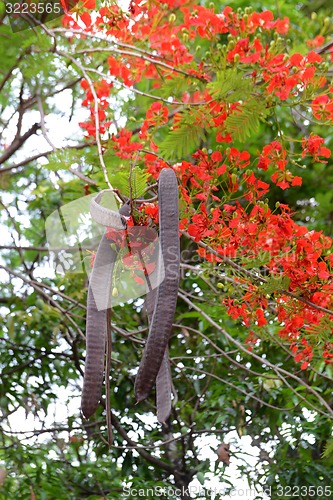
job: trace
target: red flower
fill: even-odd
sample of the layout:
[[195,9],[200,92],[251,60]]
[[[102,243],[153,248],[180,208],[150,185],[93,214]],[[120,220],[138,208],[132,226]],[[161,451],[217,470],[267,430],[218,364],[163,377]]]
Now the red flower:
[[302,185],[302,178],[298,176],[293,176],[293,174],[288,170],[287,170],[283,172],[275,172],[271,177],[274,183],[282,189],[287,189],[291,186],[298,186]]
[[261,309],[257,309],[256,312],[258,326],[263,326],[267,324],[267,321],[264,315],[264,311]]
[[318,96],[312,101],[312,110],[313,114],[317,119],[322,120],[326,120],[328,119],[333,120],[333,102],[329,97],[327,94],[323,94]]
[[325,41],[325,37],[320,35],[318,35],[313,39],[311,39],[306,42],[309,47],[313,48],[317,48],[321,46],[324,42]]
[[84,0],[83,7],[89,9],[95,9],[96,5],[96,0]]
[[121,129],[117,136],[112,136],[112,141],[114,142],[114,146],[115,154],[121,158],[125,159],[129,159],[133,157],[133,153],[141,149],[143,145],[139,142],[131,142],[132,132],[126,129]]
[[287,151],[283,149],[282,144],[278,141],[274,141],[269,144],[263,147],[262,152],[259,157],[258,167],[266,171],[270,165],[274,166],[283,171],[285,169],[287,162],[286,158],[287,156]]
[[248,151],[245,151],[241,152],[237,149],[233,147],[231,147],[228,153],[228,158],[232,167],[242,168],[243,169],[247,167],[250,163],[250,155]]
[[230,62],[234,62],[235,57],[236,53],[239,57],[239,61],[246,64],[249,64],[258,62],[261,56],[261,52],[263,51],[263,47],[259,39],[256,38],[253,42],[250,43],[249,37],[237,41],[234,49],[229,51],[227,55],[227,60]]
[[131,70],[127,67],[126,63],[122,61],[118,61],[117,59],[112,56],[108,56],[108,62],[110,74],[123,80],[124,84],[131,87],[134,83],[132,76]]
[[303,152],[302,153],[302,157],[305,157],[308,152],[313,157],[313,161],[323,163],[327,163],[327,161],[318,158],[321,156],[328,159],[331,155],[331,150],[321,144],[324,144],[324,138],[323,138],[315,134],[311,133],[308,139],[303,138],[302,143]]
[[159,222],[158,205],[153,203],[143,203],[139,208],[139,209],[143,214],[146,218],[151,220],[156,224]]

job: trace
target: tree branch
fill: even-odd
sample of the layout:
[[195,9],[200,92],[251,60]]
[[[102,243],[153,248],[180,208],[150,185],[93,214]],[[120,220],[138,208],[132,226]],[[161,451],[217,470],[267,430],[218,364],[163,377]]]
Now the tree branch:
[[[0,158],[0,165],[4,163],[6,161],[24,144],[26,140],[36,133],[41,127],[41,123],[35,123],[26,133],[15,138],[9,147],[8,147]],[[1,168],[0,173],[2,170]]]
[[[253,352],[248,350],[244,345],[235,339],[223,328],[199,307],[181,293],[178,295],[191,307],[197,311],[218,331],[224,335],[227,340],[238,347],[238,349],[257,360],[263,365],[270,367],[275,373],[279,373],[278,377],[285,382],[287,386],[292,387],[285,381],[285,376],[289,377],[297,381],[299,385],[304,386],[308,392],[312,393],[328,411],[328,414],[315,407],[314,409],[320,412],[331,419],[333,416],[333,410],[330,406],[320,394],[302,379],[278,366],[273,364],[267,359],[261,357]],[[308,405],[313,406],[312,404],[296,392],[297,396],[307,402]]]
[[[51,154],[57,151],[63,151],[69,149],[77,149],[79,150],[94,145],[91,143],[82,143],[74,146],[68,146],[64,148],[57,148],[56,151],[51,150],[40,153],[27,158],[16,164],[7,166],[0,169],[0,174],[15,169],[25,166],[30,163],[42,157],[47,157]],[[84,176],[84,180],[88,179],[90,184],[97,185],[96,182]],[[74,175],[77,175],[77,171],[73,169]]]
[[146,460],[153,465],[162,469],[174,475],[174,467],[159,459],[153,456],[146,451],[134,441],[129,437],[125,430],[121,425],[119,421],[116,416],[112,412],[112,424],[118,432],[121,437],[132,447],[140,454],[140,456]]
[[[232,261],[233,260],[218,252],[212,248],[208,245],[201,241],[197,242],[195,241],[194,237],[190,236],[186,231],[180,231],[184,236],[196,243],[201,247],[207,250],[214,255],[220,258],[224,262],[228,264],[240,273],[250,278],[256,282],[260,282],[267,283],[267,280],[263,276],[255,274]],[[282,290],[278,293],[289,296],[294,299],[304,303],[315,309],[319,310],[333,316],[333,311],[324,307],[318,305],[304,298],[286,290]]]

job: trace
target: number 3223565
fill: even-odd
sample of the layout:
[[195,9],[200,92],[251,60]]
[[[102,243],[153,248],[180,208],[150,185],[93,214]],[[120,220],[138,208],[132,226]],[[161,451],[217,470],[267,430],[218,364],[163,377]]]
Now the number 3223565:
[[278,497],[297,497],[297,498],[305,496],[317,498],[319,497],[321,498],[326,496],[331,497],[332,490],[330,486],[309,486],[303,485],[305,486],[278,486],[276,493]]
[[38,3],[25,3],[27,2],[21,3],[17,2],[15,3],[6,3],[6,13],[9,14],[42,14],[46,13],[49,14],[51,13],[60,14],[62,11],[59,3],[46,3],[42,2]]

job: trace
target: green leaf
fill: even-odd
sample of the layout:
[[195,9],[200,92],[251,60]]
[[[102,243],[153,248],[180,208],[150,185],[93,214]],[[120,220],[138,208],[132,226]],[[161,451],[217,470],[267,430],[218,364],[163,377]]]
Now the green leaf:
[[132,469],[132,454],[129,452],[127,452],[123,461],[122,466],[122,470],[123,474],[127,475],[131,473]]
[[48,163],[44,166],[49,170],[54,171],[63,170],[67,170],[71,167],[76,163],[80,161],[79,153],[75,150],[64,149],[50,154],[48,157]]
[[202,125],[197,123],[181,123],[177,128],[170,132],[166,139],[159,145],[159,152],[164,159],[180,159],[198,149],[200,142],[205,140],[205,133]]
[[185,92],[189,90],[189,86],[193,87],[195,85],[190,80],[183,75],[174,75],[172,79],[168,79],[164,80],[163,84],[159,90],[158,95],[165,98],[180,96]]
[[8,334],[10,339],[13,340],[15,335],[15,324],[14,317],[10,315],[7,319],[7,324]]
[[269,113],[269,109],[267,109],[264,101],[260,101],[256,99],[252,99],[242,104],[239,104],[236,109],[228,116],[225,122],[226,132],[232,134],[233,138],[238,141],[243,142],[255,132],[258,130],[260,122],[264,120]]
[[333,454],[333,438],[329,440],[328,440],[325,447],[324,452],[322,454],[322,458],[326,458]]
[[180,315],[179,320],[181,319],[188,318],[201,318],[201,314],[199,312],[193,311],[189,311],[191,312],[187,312]]
[[283,291],[288,290],[290,282],[290,278],[286,276],[277,276],[275,277],[273,276],[269,278],[265,284],[261,286],[261,291],[266,294],[271,294],[275,292]]
[[270,252],[260,251],[256,256],[255,258],[249,258],[245,259],[246,263],[247,264],[243,266],[247,269],[252,269],[259,268],[269,263],[271,259],[271,255]]
[[230,103],[247,100],[250,96],[250,92],[252,91],[254,86],[252,82],[249,78],[245,78],[244,75],[235,69],[227,69],[226,71],[217,73],[216,80],[207,85],[209,91],[213,98],[217,100],[221,100],[225,102]]
[[130,175],[128,172],[118,172],[112,176],[111,181],[113,186],[120,190],[123,195],[128,197],[137,198],[143,195],[146,189],[147,185],[148,174],[139,168],[141,167],[135,166],[132,171]]
[[201,485],[203,485],[205,481],[205,477],[204,473],[200,471],[200,472],[197,473],[197,478]]

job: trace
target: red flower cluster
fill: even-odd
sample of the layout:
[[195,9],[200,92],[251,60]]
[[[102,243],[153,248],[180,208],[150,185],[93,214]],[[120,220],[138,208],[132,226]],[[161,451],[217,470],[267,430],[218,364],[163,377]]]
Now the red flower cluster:
[[141,205],[140,204],[139,210],[142,214],[142,216],[139,220],[145,225],[149,225],[151,221],[152,222],[157,225],[159,221],[159,217],[158,206],[156,203],[148,203],[146,202]]
[[330,158],[331,154],[331,149],[321,145],[325,143],[323,138],[315,134],[311,133],[307,139],[303,137],[302,146],[303,150],[302,155],[303,158],[308,154],[312,156],[314,162],[327,163],[327,161],[319,158],[319,157]]
[[287,163],[287,152],[279,141],[274,141],[266,146],[265,145],[259,157],[258,168],[266,170],[271,166],[279,169],[270,176],[273,182],[282,189],[286,189],[292,186],[300,186],[302,183],[302,178],[298,176],[294,176],[290,171],[286,169]]
[[[323,61],[321,56],[314,52],[310,52],[307,56],[303,57],[302,55],[297,53],[288,58],[285,54],[271,55],[267,53],[265,58],[262,59],[261,64],[263,68],[263,78],[268,84],[266,89],[269,94],[273,93],[283,101],[303,90],[311,83],[313,83],[318,71],[318,64]],[[326,82],[325,78],[318,76],[318,86],[323,86]]]
[[[98,100],[98,108],[97,115],[98,119],[99,131],[103,135],[111,124],[111,122],[106,120],[107,116],[106,111],[109,105],[108,98],[110,94],[113,84],[106,81],[103,78],[101,81],[93,84],[93,88]],[[79,123],[79,125],[87,131],[87,136],[96,137],[96,122],[95,101],[92,89],[86,79],[83,79],[80,84],[83,89],[85,90],[86,96],[82,103],[82,105],[89,108],[90,112],[90,117],[88,121]]]
[[113,135],[112,140],[114,144],[113,148],[116,155],[120,158],[125,159],[129,159],[133,158],[133,155],[142,148],[142,144],[139,142],[131,142],[132,132],[126,129],[121,129],[117,136]]
[[111,240],[118,248],[121,253],[121,260],[124,265],[132,274],[135,281],[140,284],[144,284],[144,280],[140,274],[150,275],[156,267],[155,256],[155,244],[157,236],[155,231],[145,226],[135,226],[132,220],[128,219],[127,223],[129,227],[124,230],[116,230],[112,228],[107,228],[106,235],[107,239]]
[[[195,1],[167,0],[163,3],[132,0],[126,13],[117,4],[100,7],[95,19],[88,11],[80,17],[88,32],[111,35],[114,51],[105,64],[109,75],[91,87],[85,79],[81,83],[86,95],[83,103],[90,111],[90,119],[81,125],[90,137],[107,132],[110,94],[117,94],[119,86],[125,86],[141,95],[135,103],[135,129],[130,130],[131,121],[115,135],[103,142],[103,150],[109,149],[122,160],[122,165],[135,161],[144,165],[152,179],[157,179],[162,168],[173,168],[178,175],[181,198],[182,217],[180,225],[196,242],[205,244],[196,250],[202,259],[218,264],[228,259],[234,259],[230,269],[237,267],[234,283],[237,288],[237,299],[231,295],[223,302],[232,318],[251,328],[246,344],[253,349],[272,316],[267,301],[275,300],[277,329],[281,338],[289,344],[296,361],[305,370],[319,351],[318,331],[324,330],[333,333],[333,321],[323,308],[333,309],[333,299],[331,239],[295,223],[289,207],[280,203],[274,211],[264,199],[273,183],[283,190],[302,185],[302,178],[294,172],[300,158],[321,163],[328,163],[331,153],[323,138],[310,130],[300,141],[288,136],[270,111],[280,104],[287,113],[290,107],[297,112],[301,109],[309,119],[310,112],[319,121],[333,121],[333,88],[328,86],[324,73],[329,54],[319,54],[313,50],[327,41],[320,35],[308,42],[309,52],[290,54],[283,40],[289,29],[289,19],[275,19],[271,11],[242,13],[227,6],[221,12],[199,5]],[[180,157],[163,158],[163,141],[172,134],[182,140],[181,127],[189,132],[188,144],[174,150]],[[142,203],[136,224],[150,225],[158,223],[158,206],[154,203]],[[142,272],[151,272],[153,266],[144,267],[134,248],[123,255],[123,262],[139,273],[135,277],[140,283],[143,278]],[[272,119],[274,123],[262,148],[256,155],[253,144],[261,122]],[[234,89],[228,87],[229,80],[216,87],[220,72],[226,70],[235,75]],[[324,359],[333,363],[333,344],[326,340],[321,343]],[[126,251],[126,240],[108,231],[109,235]],[[192,134],[192,130],[203,129],[197,138]],[[142,108],[145,97],[150,100],[146,109]],[[64,23],[76,27],[68,16]],[[239,134],[243,126],[252,129]],[[236,87],[241,79],[245,86]],[[163,98],[154,101],[153,94]],[[258,113],[253,106],[258,102]],[[247,271],[253,264],[254,272]]]
[[132,77],[132,73],[131,71],[124,62],[119,60],[112,56],[109,56],[108,59],[109,71],[111,75],[116,77],[123,81],[125,85],[129,86],[130,87],[134,84],[134,80]]
[[[326,94],[323,94],[316,97],[312,102],[312,111],[314,116],[319,120],[333,120],[333,99]],[[331,93],[333,93],[333,89],[331,89]]]
[[149,138],[147,133],[149,128],[163,125],[163,124],[167,123],[168,119],[168,108],[162,105],[161,101],[155,101],[146,112],[146,118],[143,123],[141,127],[140,134],[140,138],[145,139]]

